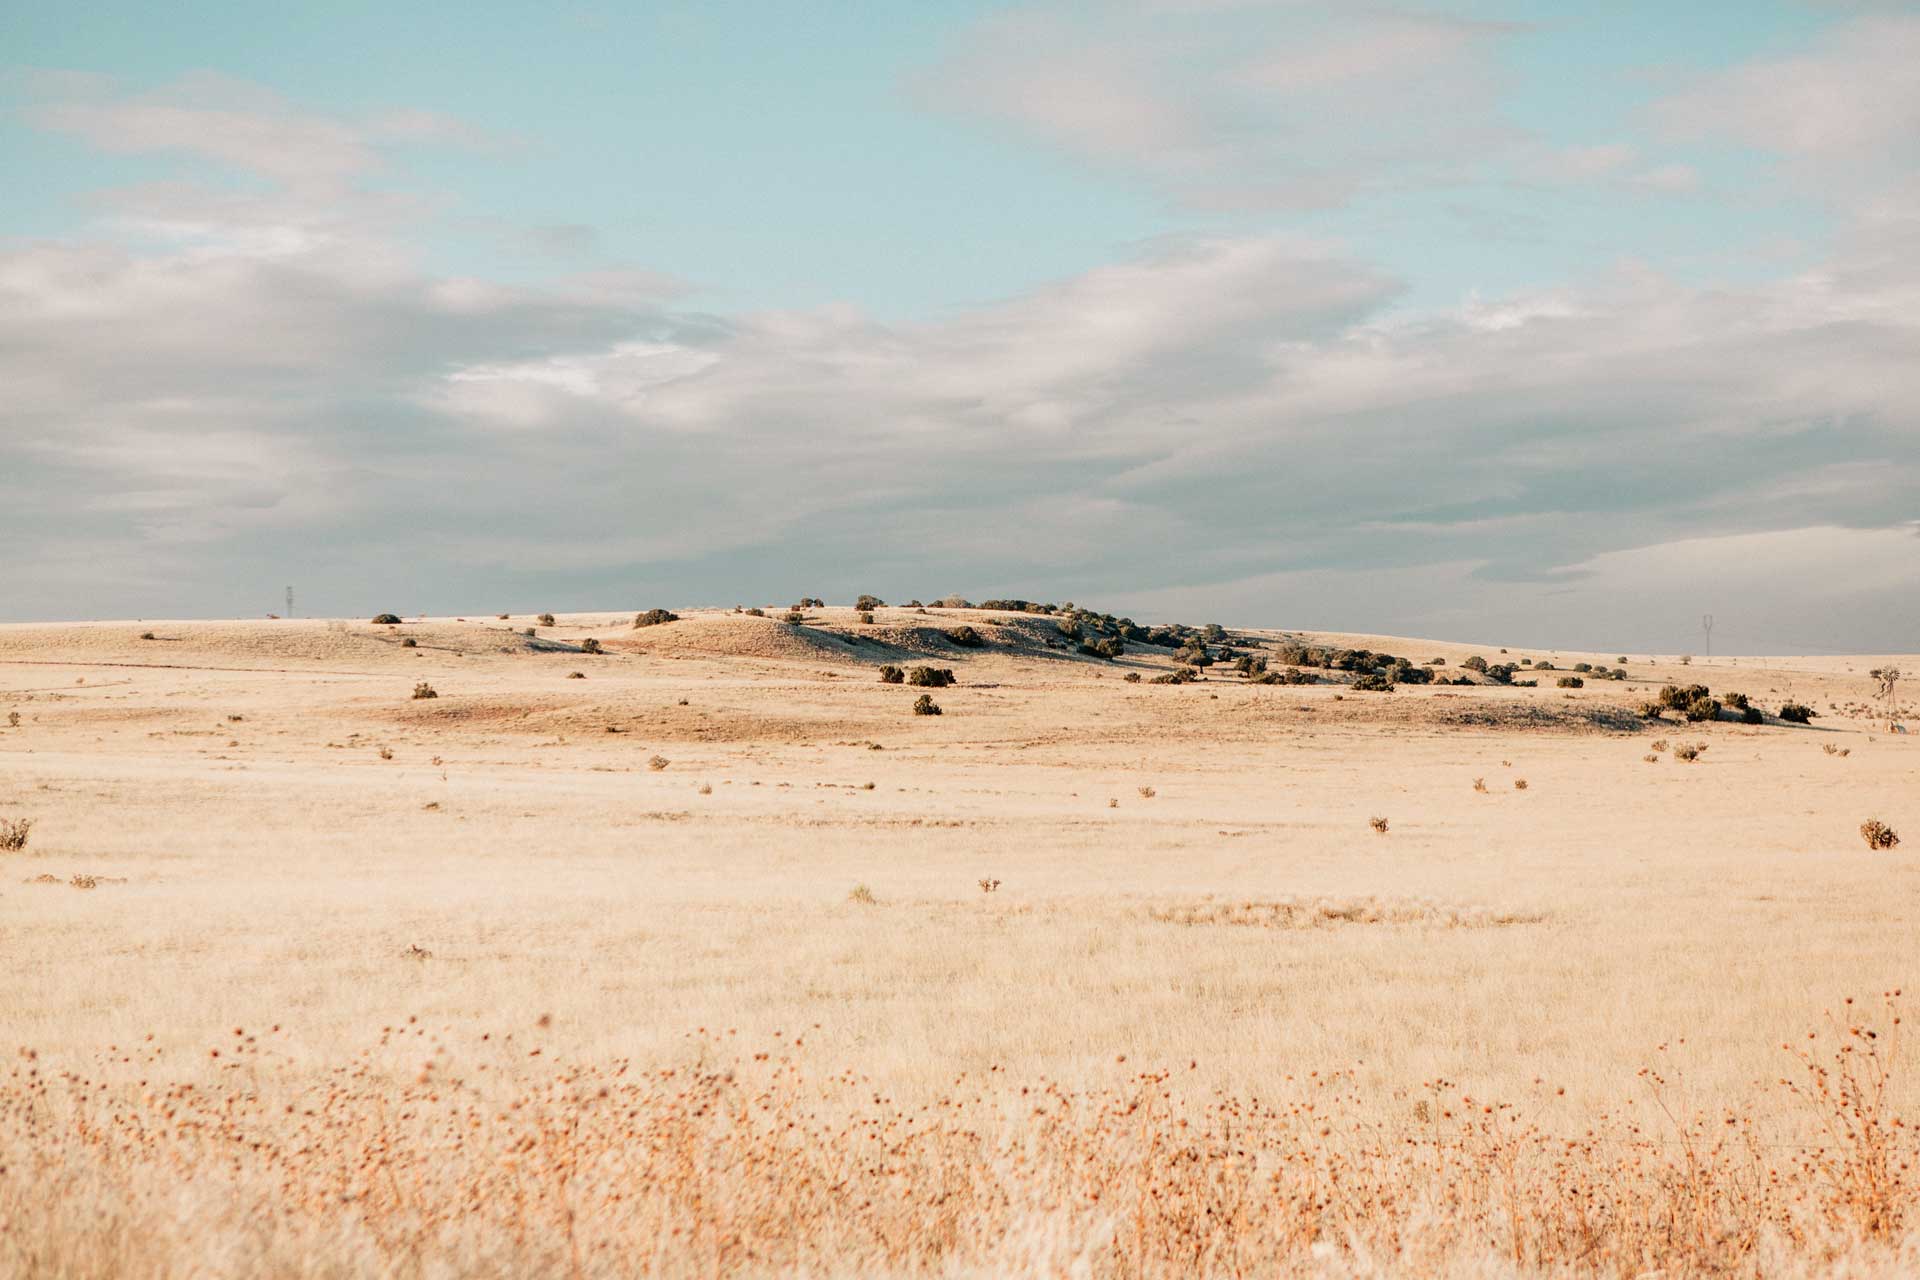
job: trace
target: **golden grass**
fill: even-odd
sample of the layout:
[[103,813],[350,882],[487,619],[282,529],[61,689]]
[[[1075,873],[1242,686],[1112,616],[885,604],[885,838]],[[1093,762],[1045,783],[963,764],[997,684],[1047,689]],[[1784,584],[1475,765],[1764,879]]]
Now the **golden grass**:
[[1920,1136],[1889,1112],[1890,1084],[1900,1059],[1899,999],[1892,992],[1870,1013],[1848,1007],[1796,1047],[1781,1046],[1777,1095],[1805,1120],[1801,1142],[1771,1140],[1747,1100],[1688,1108],[1684,1080],[1663,1045],[1638,1097],[1571,1127],[1545,1119],[1554,1090],[1498,1101],[1439,1079],[1422,1082],[1396,1117],[1380,1118],[1343,1070],[1284,1077],[1260,1098],[1194,1089],[1191,1065],[1135,1071],[1106,1088],[1013,1077],[998,1067],[956,1075],[918,1105],[902,1101],[857,1068],[825,1073],[805,1034],[779,1034],[751,1052],[730,1032],[698,1032],[689,1066],[551,1061],[538,1026],[516,1037],[400,1023],[347,1063],[303,1073],[280,1029],[235,1029],[200,1053],[216,1070],[205,1083],[170,1082],[168,1054],[147,1043],[109,1050],[86,1072],[47,1070],[29,1053],[0,1082],[0,1268],[10,1275],[109,1276],[403,1275],[750,1276],[781,1274],[1150,1277],[1291,1274],[1659,1275],[1900,1274],[1914,1261]]

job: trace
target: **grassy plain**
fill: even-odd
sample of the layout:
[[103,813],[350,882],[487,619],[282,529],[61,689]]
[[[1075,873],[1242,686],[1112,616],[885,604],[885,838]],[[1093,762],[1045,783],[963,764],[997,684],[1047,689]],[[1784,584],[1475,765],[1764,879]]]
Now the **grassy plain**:
[[[1668,1273],[1899,1272],[1916,1264],[1911,1076],[1892,1075],[1872,1105],[1890,1152],[1879,1190],[1862,1191],[1860,1146],[1832,1126],[1860,1102],[1806,1102],[1779,1083],[1818,1084],[1783,1046],[1873,1021],[1877,1056],[1896,1040],[1881,995],[1911,980],[1920,944],[1920,736],[1894,735],[1868,703],[1870,658],[1627,658],[1628,680],[1555,687],[1567,667],[1622,657],[1352,636],[1305,638],[1426,658],[1550,659],[1539,688],[1255,686],[1220,668],[1193,685],[1126,683],[1171,669],[1166,651],[1138,647],[1111,663],[1046,647],[1051,621],[1021,614],[819,610],[803,626],[715,611],[636,631],[629,615],[367,622],[136,622],[0,626],[0,818],[33,822],[26,849],[0,856],[0,1041],[15,1057],[0,1121],[0,1274],[865,1274]],[[1813,725],[1643,724],[1631,710],[1672,680],[1815,707]],[[877,681],[881,662],[953,666],[938,718],[908,714],[916,690]],[[1869,851],[1857,829],[1871,817],[1912,835],[1892,851]],[[938,630],[964,621],[989,636],[981,651],[950,647]]]

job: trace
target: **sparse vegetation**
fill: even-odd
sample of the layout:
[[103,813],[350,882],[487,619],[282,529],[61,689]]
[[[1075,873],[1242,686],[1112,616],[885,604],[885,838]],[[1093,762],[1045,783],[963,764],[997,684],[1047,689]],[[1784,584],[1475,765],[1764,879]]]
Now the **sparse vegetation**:
[[1817,714],[1811,707],[1800,703],[1790,702],[1782,705],[1779,712],[1779,718],[1787,723],[1809,724],[1812,718]]
[[415,684],[413,688],[412,697],[415,700],[431,699],[439,696],[433,686],[429,682],[422,681]]
[[1875,819],[1863,823],[1860,828],[1860,832],[1869,849],[1878,851],[1889,850],[1897,846],[1900,842],[1899,837],[1893,829],[1882,821]]
[[[381,613],[372,618],[373,625],[386,625],[390,626],[399,625],[402,621],[400,617],[391,613]],[[500,615],[504,618],[507,615]]]
[[1388,818],[1376,816],[1369,819],[1369,824],[1372,830],[1378,834],[1387,834],[1389,827]]
[[937,716],[943,714],[942,709],[932,698],[930,694],[922,694],[916,699],[912,709],[914,715],[921,716]]
[[901,667],[890,664],[879,667],[879,679],[882,683],[895,684],[902,684],[905,679],[905,673]]
[[648,766],[651,771],[663,771],[669,766],[670,762],[667,758],[661,755],[655,754],[648,759]]
[[884,606],[884,601],[870,594],[863,594],[858,597],[854,607],[857,612],[870,614]]
[[591,655],[597,655],[603,652],[602,642],[593,637],[587,637],[580,642],[580,652]]
[[413,637],[409,636],[401,639],[401,647],[406,648],[417,648],[417,639]]
[[928,666],[915,666],[907,673],[906,684],[917,687],[938,688],[952,686],[955,682],[955,675],[951,668],[936,668]]
[[[680,620],[679,615],[662,608],[651,608],[636,615],[632,625],[635,629],[662,625]],[[756,616],[764,616],[757,610],[747,611]]]
[[848,901],[857,905],[869,906],[877,904],[878,900],[870,888],[865,883],[855,885],[848,895]]
[[143,641],[155,641],[157,638],[155,633],[151,631],[145,631],[140,634],[139,638]]
[[983,636],[972,626],[963,625],[946,630],[944,634],[947,640],[954,645],[965,648],[979,648],[984,646],[986,642]]
[[540,625],[551,627],[556,625],[556,620],[555,615],[549,612],[539,614],[536,620]]
[[1582,677],[1575,675],[1559,677],[1555,684],[1561,688],[1575,689],[1584,687],[1585,682]]
[[34,823],[31,819],[19,818],[0,819],[0,852],[21,852],[26,846]]
[[1673,755],[1676,760],[1687,763],[1696,762],[1705,749],[1704,744],[1680,744],[1673,749]]

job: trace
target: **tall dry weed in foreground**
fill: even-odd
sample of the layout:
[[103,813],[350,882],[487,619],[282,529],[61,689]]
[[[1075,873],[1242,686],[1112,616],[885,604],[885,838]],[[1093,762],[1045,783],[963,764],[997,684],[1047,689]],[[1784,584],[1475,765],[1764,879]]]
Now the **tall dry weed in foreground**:
[[925,1105],[904,1106],[859,1073],[809,1074],[801,1036],[748,1055],[722,1036],[697,1039],[698,1066],[555,1063],[528,1040],[394,1026],[353,1062],[315,1073],[289,1059],[282,1034],[236,1031],[180,1073],[158,1050],[112,1050],[87,1074],[51,1070],[24,1053],[0,1089],[0,1274],[23,1276],[482,1275],[1073,1275],[1117,1278],[1252,1275],[1729,1276],[1910,1274],[1920,1254],[1914,1235],[1916,1135],[1886,1104],[1898,1056],[1898,1005],[1893,996],[1869,1019],[1852,1007],[1789,1053],[1781,1091],[1806,1133],[1788,1138],[1763,1124],[1756,1099],[1687,1111],[1668,1067],[1642,1072],[1654,1104],[1549,1128],[1515,1106],[1432,1080],[1388,1123],[1342,1072],[1311,1072],[1256,1100],[1186,1086],[1187,1068],[1146,1072],[1102,1089],[965,1074]]

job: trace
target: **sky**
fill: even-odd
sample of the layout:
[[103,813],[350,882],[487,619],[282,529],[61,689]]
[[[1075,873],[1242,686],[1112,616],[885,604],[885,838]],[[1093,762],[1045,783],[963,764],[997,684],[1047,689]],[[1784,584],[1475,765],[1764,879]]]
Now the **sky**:
[[969,595],[1068,600],[1149,620],[1342,630],[1642,654],[1697,651],[1708,612],[1718,653],[1914,652],[1920,645],[1920,4],[1795,0],[1607,5],[1219,0],[775,3],[247,6],[186,0],[173,5],[0,6],[0,619],[261,616],[292,586],[305,615],[527,611]]

